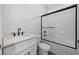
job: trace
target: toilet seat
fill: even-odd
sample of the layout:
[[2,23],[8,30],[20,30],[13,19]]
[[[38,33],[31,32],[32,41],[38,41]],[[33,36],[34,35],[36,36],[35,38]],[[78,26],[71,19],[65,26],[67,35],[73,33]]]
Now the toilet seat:
[[40,43],[39,46],[39,48],[45,51],[48,51],[50,48],[50,46],[45,43]]

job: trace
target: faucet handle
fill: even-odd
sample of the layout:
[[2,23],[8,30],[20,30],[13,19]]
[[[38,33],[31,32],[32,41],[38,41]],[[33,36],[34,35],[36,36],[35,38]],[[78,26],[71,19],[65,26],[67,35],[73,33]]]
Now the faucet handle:
[[26,32],[21,32],[21,36],[22,35]]
[[18,37],[20,34],[21,28],[18,28]]
[[10,33],[14,36],[16,36],[16,33]]

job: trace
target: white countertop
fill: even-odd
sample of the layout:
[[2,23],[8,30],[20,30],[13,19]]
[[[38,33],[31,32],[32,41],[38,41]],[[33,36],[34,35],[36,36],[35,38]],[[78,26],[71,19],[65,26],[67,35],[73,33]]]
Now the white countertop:
[[40,37],[39,35],[30,35],[28,36],[20,36],[12,38],[7,38],[3,39],[3,48],[11,45],[16,44],[23,41],[31,39],[31,38]]

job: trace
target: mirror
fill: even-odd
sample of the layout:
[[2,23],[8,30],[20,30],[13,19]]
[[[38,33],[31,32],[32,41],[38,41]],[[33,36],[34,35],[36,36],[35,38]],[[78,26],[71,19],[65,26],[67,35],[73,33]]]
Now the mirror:
[[[42,34],[41,32],[42,39],[43,39],[52,43],[58,44],[64,46],[75,49],[77,49],[77,5],[72,5],[74,6],[70,6],[66,8],[64,8],[60,10],[55,11],[44,15],[42,15],[41,20],[41,25],[42,31],[41,29]],[[45,30],[46,32],[45,34],[44,32]],[[44,35],[46,34],[47,36]]]

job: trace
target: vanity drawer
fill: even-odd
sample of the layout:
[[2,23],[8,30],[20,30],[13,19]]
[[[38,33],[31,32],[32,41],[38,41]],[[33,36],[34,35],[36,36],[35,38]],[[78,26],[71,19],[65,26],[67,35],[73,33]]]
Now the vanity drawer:
[[37,39],[35,38],[31,38],[33,39],[30,39],[26,41],[20,42],[16,44],[14,44],[8,47],[4,48],[3,49],[3,54],[6,55],[15,55],[20,52],[24,50],[25,49],[29,48],[31,46],[35,43],[37,43]]
[[29,48],[29,55],[37,55],[37,45],[35,44],[33,45]]

